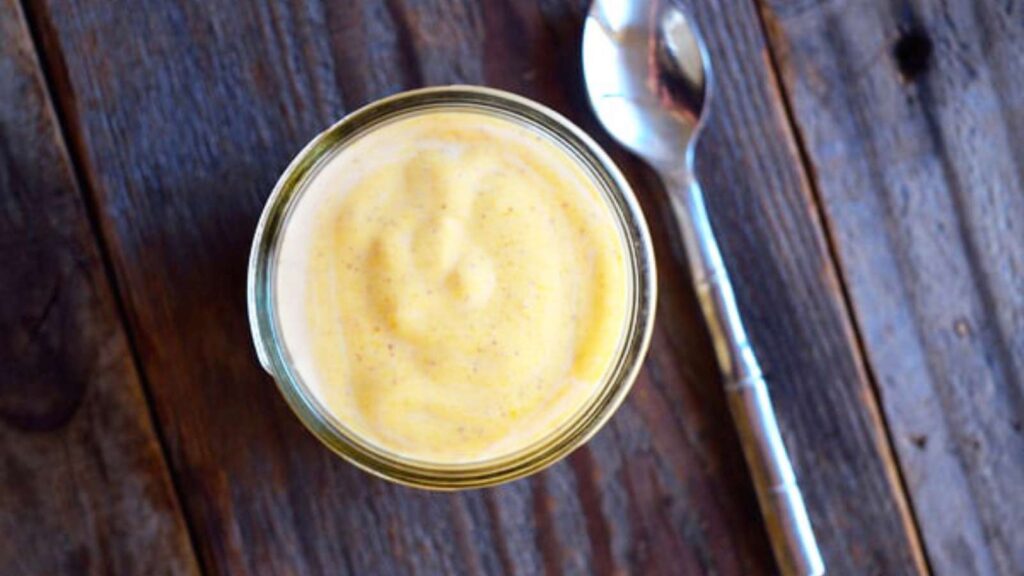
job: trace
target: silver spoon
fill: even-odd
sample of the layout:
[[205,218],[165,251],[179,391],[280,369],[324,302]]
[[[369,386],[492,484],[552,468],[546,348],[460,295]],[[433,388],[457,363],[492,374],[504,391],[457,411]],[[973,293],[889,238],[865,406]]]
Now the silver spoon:
[[713,88],[712,70],[704,44],[682,11],[665,0],[594,0],[585,23],[582,52],[584,73],[591,106],[609,133],[621,144],[657,170],[669,195],[681,232],[696,289],[723,374],[730,407],[752,477],[775,556],[782,574],[805,576],[824,575],[824,565],[792,467],[781,437],[763,376],[735,303],[734,293],[705,208],[701,189],[692,172],[694,147]]

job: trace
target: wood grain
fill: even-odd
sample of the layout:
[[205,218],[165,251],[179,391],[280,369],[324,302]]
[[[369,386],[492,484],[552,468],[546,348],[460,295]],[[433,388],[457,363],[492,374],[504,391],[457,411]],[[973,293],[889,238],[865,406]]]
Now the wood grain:
[[708,44],[714,68],[715,90],[711,97],[709,125],[698,147],[697,168],[736,288],[740,306],[765,369],[776,408],[830,573],[839,574],[913,574],[927,571],[873,393],[855,338],[823,229],[814,206],[814,193],[804,172],[753,2],[713,3],[693,2],[694,16]]
[[[413,491],[371,479],[335,458],[304,432],[256,364],[248,339],[243,292],[246,255],[258,212],[279,171],[304,142],[343,113],[379,96],[424,84],[483,83],[523,93],[551,105],[603,139],[582,98],[578,49],[585,2],[479,2],[464,0],[257,3],[144,1],[126,11],[97,0],[34,3],[30,13],[43,42],[77,158],[96,204],[156,411],[205,567],[216,573],[515,573],[763,574],[773,569],[708,342],[657,183],[635,161],[615,153],[635,184],[652,225],[660,261],[661,304],[651,354],[630,399],[604,431],[571,458],[534,478],[492,490],[443,495]],[[770,67],[754,6],[738,1],[722,7],[700,4],[697,14],[716,59],[719,85],[714,123],[702,147],[700,169],[753,335],[771,375],[786,439],[790,444],[833,573],[903,574],[919,570],[915,538],[831,263]]]
[[122,327],[74,177],[23,15],[15,0],[1,0],[0,5],[0,180],[0,363],[0,536],[0,573],[10,576],[48,574],[196,574],[195,558],[148,413]]
[[765,1],[764,13],[784,83],[836,246],[849,293],[933,569],[938,574],[1023,574],[1024,558],[1024,376],[1024,168],[1020,154],[1024,140],[1024,4],[943,0],[931,2],[833,2],[821,5]]

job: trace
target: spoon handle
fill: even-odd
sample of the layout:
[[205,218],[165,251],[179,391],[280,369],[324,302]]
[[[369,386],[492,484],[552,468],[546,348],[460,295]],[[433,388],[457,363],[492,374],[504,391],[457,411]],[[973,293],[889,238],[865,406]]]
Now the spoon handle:
[[666,172],[663,176],[682,235],[695,286],[723,375],[729,405],[755,487],[760,507],[781,573],[787,576],[817,576],[825,573],[824,565],[795,475],[779,430],[765,379],[740,317],[731,283],[708,217],[699,183],[687,173]]

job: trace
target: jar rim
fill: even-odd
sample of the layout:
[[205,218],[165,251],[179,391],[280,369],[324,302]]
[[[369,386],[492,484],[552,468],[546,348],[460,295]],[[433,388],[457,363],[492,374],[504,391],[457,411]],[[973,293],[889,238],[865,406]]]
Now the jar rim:
[[[259,362],[272,377],[293,412],[310,432],[335,453],[365,471],[388,480],[415,487],[442,490],[491,486],[529,475],[559,461],[594,435],[620,406],[636,378],[652,335],[656,299],[656,274],[653,247],[643,214],[628,182],[608,156],[586,133],[556,112],[536,102],[508,92],[478,86],[456,85],[405,91],[367,104],[346,116],[313,138],[295,157],[281,175],[267,201],[255,232],[248,265],[247,298],[250,327]],[[276,255],[290,209],[321,166],[347,143],[402,116],[441,110],[470,110],[498,115],[539,131],[571,156],[598,187],[620,232],[627,263],[630,300],[624,329],[616,355],[595,391],[574,415],[540,440],[498,458],[466,463],[433,463],[402,457],[359,437],[321,406],[314,393],[300,380],[280,334],[274,302],[274,274]]]

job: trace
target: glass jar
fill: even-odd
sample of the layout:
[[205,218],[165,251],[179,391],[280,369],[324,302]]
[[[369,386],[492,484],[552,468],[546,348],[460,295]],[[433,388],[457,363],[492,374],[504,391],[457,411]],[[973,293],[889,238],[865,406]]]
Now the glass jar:
[[[303,425],[333,451],[360,468],[391,481],[422,488],[445,490],[490,486],[529,475],[560,460],[595,434],[623,401],[637,375],[648,346],[653,325],[656,296],[655,258],[645,221],[630,186],[611,160],[587,134],[557,113],[531,100],[498,90],[472,86],[450,86],[409,91],[378,100],[350,114],[313,139],[285,169],[268,200],[256,230],[249,260],[247,294],[250,325],[258,357]],[[619,232],[626,259],[628,309],[617,352],[592,396],[574,416],[536,443],[500,458],[464,464],[440,464],[410,459],[381,448],[359,437],[323,408],[313,392],[303,384],[281,337],[275,310],[275,266],[279,242],[292,207],[317,172],[337,150],[368,131],[400,117],[439,110],[481,112],[520,123],[553,142],[575,160],[593,180],[611,212]]]

